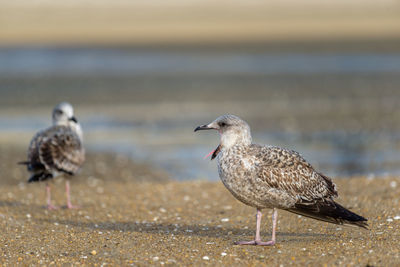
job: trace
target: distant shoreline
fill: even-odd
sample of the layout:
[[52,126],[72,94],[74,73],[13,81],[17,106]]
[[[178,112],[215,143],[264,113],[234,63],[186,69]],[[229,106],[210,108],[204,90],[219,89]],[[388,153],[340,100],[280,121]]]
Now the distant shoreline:
[[243,51],[284,53],[289,52],[305,52],[309,53],[324,52],[355,52],[359,53],[372,52],[387,53],[400,52],[400,37],[394,37],[378,39],[370,38],[346,39],[341,39],[331,40],[327,39],[305,40],[265,40],[261,41],[253,40],[244,40],[232,42],[213,42],[205,41],[181,43],[145,42],[141,43],[130,41],[125,41],[118,43],[76,41],[61,42],[53,41],[37,42],[33,42],[18,40],[11,41],[2,39],[2,43],[0,45],[0,49],[12,49],[19,48],[23,49],[32,47],[49,49],[56,48],[81,49],[112,49],[144,51],[187,52],[197,51],[198,52],[215,52],[222,51],[226,52],[230,51],[239,52]]

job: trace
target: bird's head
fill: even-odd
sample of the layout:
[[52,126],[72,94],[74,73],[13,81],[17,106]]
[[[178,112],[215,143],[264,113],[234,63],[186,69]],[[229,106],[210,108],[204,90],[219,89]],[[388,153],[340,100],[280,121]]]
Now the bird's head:
[[66,102],[62,102],[57,105],[53,110],[52,117],[53,121],[53,125],[63,125],[68,126],[72,124],[77,124],[78,122],[74,115],[73,109],[72,105]]
[[221,147],[228,148],[232,146],[237,144],[246,145],[250,145],[252,141],[250,129],[249,125],[243,120],[236,116],[232,115],[222,115],[209,124],[199,126],[193,131],[205,130],[209,130],[213,129],[219,131],[221,138]]
[[66,126],[67,126],[74,130],[78,135],[82,140],[82,131],[77,119],[74,117],[74,113],[73,108],[71,104],[66,102],[62,102],[57,105],[54,107],[52,115],[53,125]]

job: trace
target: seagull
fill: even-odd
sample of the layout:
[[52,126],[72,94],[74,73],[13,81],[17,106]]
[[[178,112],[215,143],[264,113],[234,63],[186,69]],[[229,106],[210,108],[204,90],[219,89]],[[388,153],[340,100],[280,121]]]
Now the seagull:
[[18,163],[26,165],[28,170],[31,174],[28,183],[35,182],[46,181],[47,210],[58,209],[51,202],[51,195],[48,180],[63,174],[67,175],[66,184],[67,208],[78,208],[71,204],[70,195],[70,189],[69,178],[77,173],[85,160],[85,151],[83,147],[83,135],[81,127],[74,115],[73,109],[72,105],[66,102],[61,102],[53,110],[52,116],[53,126],[38,132],[32,139],[29,146],[27,161]]
[[[251,241],[244,241],[234,242],[238,245],[256,245],[271,246],[276,244],[277,208],[318,220],[341,225],[348,225],[361,227],[367,229],[367,219],[350,211],[333,200],[338,194],[336,186],[330,178],[315,170],[298,152],[274,146],[264,146],[252,143],[252,139],[249,125],[245,121],[234,115],[222,115],[209,124],[199,126],[193,131],[216,129],[220,135],[220,144],[212,153],[212,159],[217,158],[219,176],[222,182],[235,198],[247,205],[256,208],[256,232],[255,239]],[[272,224],[272,239],[266,242],[261,241],[260,230],[262,211],[266,208],[273,209]]]

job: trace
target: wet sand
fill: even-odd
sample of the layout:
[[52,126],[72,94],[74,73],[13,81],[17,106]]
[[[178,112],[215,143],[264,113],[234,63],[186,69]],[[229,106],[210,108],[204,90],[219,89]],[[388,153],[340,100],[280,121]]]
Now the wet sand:
[[[11,149],[2,148],[0,201],[1,253],[0,266],[29,265],[76,265],[99,266],[107,264],[112,266],[207,265],[262,265],[266,266],[289,265],[335,266],[339,265],[372,266],[394,266],[400,264],[400,248],[398,244],[400,225],[400,210],[399,206],[400,178],[391,177],[370,179],[363,177],[348,179],[335,179],[340,191],[339,202],[369,219],[370,230],[340,226],[319,222],[282,211],[279,215],[277,245],[270,247],[236,246],[233,241],[253,238],[255,227],[255,211],[235,200],[220,182],[193,181],[189,182],[176,182],[168,179],[162,171],[154,170],[149,165],[133,163],[127,158],[115,155],[89,155],[84,171],[72,181],[72,202],[82,207],[76,210],[61,209],[53,211],[44,210],[45,197],[44,184],[25,184],[26,174],[24,168],[12,164],[24,154]],[[56,179],[52,184],[55,205],[65,205],[64,186],[62,179]],[[262,225],[262,237],[268,240],[271,232],[271,211],[265,210]]]

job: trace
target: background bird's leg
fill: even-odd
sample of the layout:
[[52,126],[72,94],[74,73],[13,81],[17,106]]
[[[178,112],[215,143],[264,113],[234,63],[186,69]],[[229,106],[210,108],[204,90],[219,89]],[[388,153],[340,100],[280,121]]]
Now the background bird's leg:
[[52,210],[57,209],[57,207],[51,204],[51,189],[49,184],[47,182],[46,185],[46,192],[47,208],[48,210]]
[[66,188],[67,204],[67,208],[70,209],[75,208],[79,208],[79,206],[75,206],[71,204],[70,193],[70,185],[69,180],[66,180],[66,184],[65,182]]

